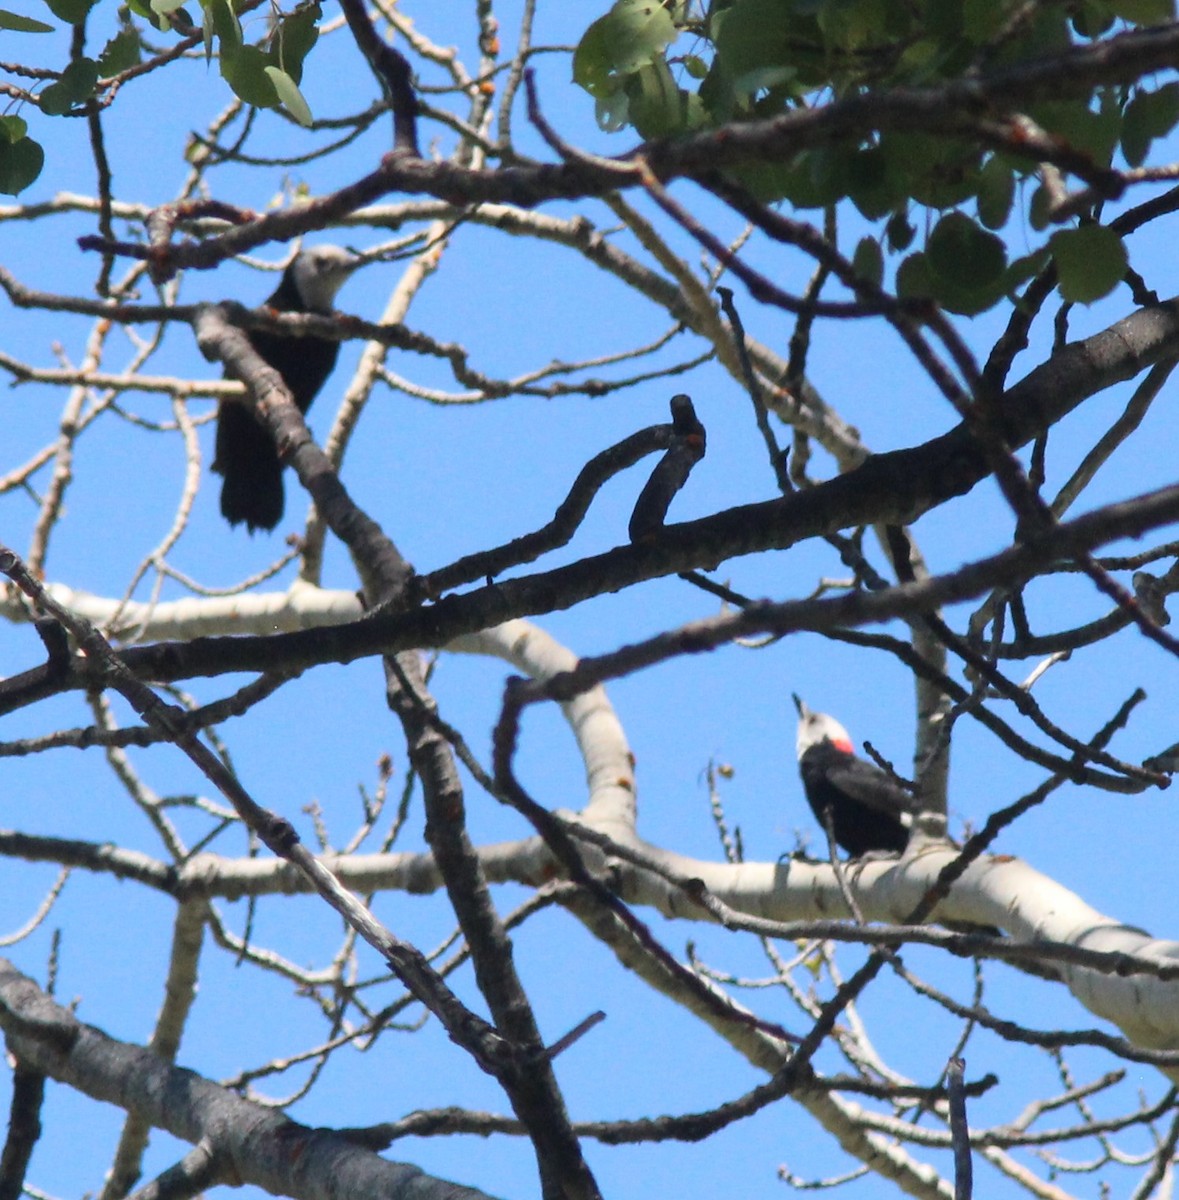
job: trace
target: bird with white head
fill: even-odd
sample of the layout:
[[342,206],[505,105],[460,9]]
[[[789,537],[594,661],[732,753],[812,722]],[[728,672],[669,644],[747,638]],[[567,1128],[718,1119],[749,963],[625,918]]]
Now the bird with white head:
[[[251,533],[256,529],[272,530],[279,522],[284,512],[283,467],[270,434],[255,418],[250,406],[232,400],[219,406],[213,470],[222,475],[221,511],[232,527],[244,522]],[[339,290],[364,258],[336,245],[320,245],[300,251],[287,266],[277,287],[263,306],[278,312],[330,315]],[[305,414],[335,367],[341,344],[336,340],[310,336],[305,337],[255,330],[247,336],[258,355],[281,375],[300,411]]]
[[792,696],[798,710],[797,749],[799,769],[808,803],[824,830],[829,819],[836,844],[854,858],[873,851],[901,853],[906,849],[917,803],[914,797],[878,766],[856,756],[848,730],[833,717],[812,710],[796,695]]

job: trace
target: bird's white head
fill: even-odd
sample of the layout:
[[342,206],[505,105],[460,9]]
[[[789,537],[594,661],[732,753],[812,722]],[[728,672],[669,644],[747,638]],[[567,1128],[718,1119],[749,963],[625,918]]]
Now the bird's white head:
[[355,253],[335,245],[319,245],[301,250],[288,267],[299,297],[308,311],[323,314],[331,313],[337,293],[363,259]]
[[825,741],[842,751],[851,754],[855,753],[850,735],[844,726],[834,718],[826,714],[812,711],[798,695],[794,693],[793,698],[799,713],[799,719],[797,731],[797,754],[800,759],[811,748]]

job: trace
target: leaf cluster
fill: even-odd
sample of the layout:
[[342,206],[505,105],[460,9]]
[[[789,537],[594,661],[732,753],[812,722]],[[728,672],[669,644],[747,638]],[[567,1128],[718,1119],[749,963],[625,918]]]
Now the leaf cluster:
[[[322,10],[319,0],[300,0],[288,14],[275,10],[264,38],[256,45],[245,40],[239,14],[246,5],[229,0],[200,0],[202,36],[207,60],[216,57],[223,78],[241,101],[258,108],[283,109],[302,125],[309,126],[313,116],[299,89],[305,60],[317,41]],[[78,116],[101,99],[105,84],[141,63],[144,49],[142,21],[148,21],[160,31],[178,34],[195,27],[181,0],[130,0],[120,13],[120,29],[95,59],[79,53],[35,95],[43,116]],[[0,117],[0,193],[17,195],[37,180],[44,163],[43,146],[28,134],[28,123],[18,116]],[[44,0],[53,17],[66,25],[81,26],[97,0]],[[0,8],[0,29],[27,34],[54,33],[54,25]]]
[[[594,97],[598,122],[609,132],[631,127],[646,139],[775,118],[832,101],[937,87],[954,80],[1018,67],[1100,37],[1116,26],[1163,22],[1173,15],[1173,0],[1086,0],[1082,5],[983,0],[952,4],[928,0],[715,0],[702,18],[657,0],[618,0],[608,13],[592,23],[575,51],[573,79]],[[786,201],[798,209],[825,208],[849,200],[876,231],[859,244],[854,260],[867,281],[880,286],[888,257],[894,257],[895,289],[902,298],[932,298],[952,312],[974,315],[992,307],[1052,260],[1064,299],[1087,303],[1106,295],[1126,273],[1127,255],[1116,232],[1094,226],[1057,230],[1031,253],[1010,261],[1001,232],[1016,215],[1035,232],[1047,231],[1054,198],[1035,157],[1021,145],[1021,131],[1095,169],[1109,169],[1118,150],[1131,169],[1144,163],[1153,141],[1166,136],[1179,121],[1179,84],[1136,85],[1129,87],[1078,87],[1076,95],[1033,104],[1013,122],[1007,144],[987,145],[978,137],[937,130],[862,128],[840,139],[823,140],[777,159],[762,157],[731,170],[730,175],[762,201]]]
[[[246,103],[259,108],[284,108],[304,126],[311,125],[311,112],[299,90],[304,60],[318,39],[318,22],[322,14],[318,0],[302,0],[292,12],[278,17],[264,47],[246,42],[232,0],[200,0],[204,16],[203,30],[206,56],[211,59],[216,45],[222,75],[236,95]],[[180,0],[152,0],[152,8],[164,5],[179,7]]]

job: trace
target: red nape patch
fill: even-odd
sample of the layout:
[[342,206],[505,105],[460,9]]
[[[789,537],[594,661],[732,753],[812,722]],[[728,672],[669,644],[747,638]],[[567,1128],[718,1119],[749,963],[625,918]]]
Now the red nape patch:
[[838,738],[832,740],[831,744],[840,751],[850,754],[855,753],[852,743],[847,738]]

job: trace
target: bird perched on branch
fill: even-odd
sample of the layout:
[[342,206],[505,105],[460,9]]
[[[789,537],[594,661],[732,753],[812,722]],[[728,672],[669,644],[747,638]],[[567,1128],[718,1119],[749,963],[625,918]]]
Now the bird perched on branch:
[[856,756],[848,731],[834,717],[811,710],[796,694],[793,698],[799,713],[797,751],[800,773],[809,805],[825,831],[829,812],[835,842],[853,858],[872,851],[903,852],[908,844],[909,831],[917,805],[914,797],[879,767]]
[[[234,401],[219,404],[213,471],[223,475],[220,505],[222,514],[232,526],[244,522],[252,534],[257,529],[273,530],[284,512],[283,469],[271,434],[256,418],[250,405]],[[312,313],[329,316],[337,293],[362,260],[359,256],[338,246],[322,245],[300,251],[287,266],[278,286],[263,306],[283,313]],[[305,413],[335,367],[339,351],[339,341],[310,336],[301,337],[255,330],[247,334],[256,353],[281,375],[301,413]]]

